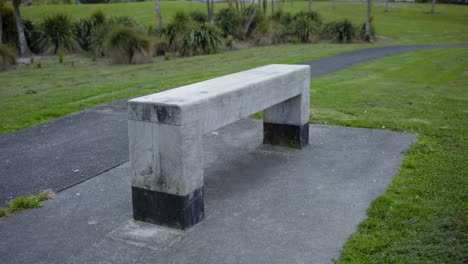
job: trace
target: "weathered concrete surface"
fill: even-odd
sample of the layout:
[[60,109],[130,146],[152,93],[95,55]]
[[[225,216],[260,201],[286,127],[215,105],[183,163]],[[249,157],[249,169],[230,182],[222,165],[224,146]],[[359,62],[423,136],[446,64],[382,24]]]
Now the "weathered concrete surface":
[[[285,124],[298,125],[304,125],[309,119],[309,101],[310,67],[303,65],[272,64],[180,87],[140,97],[129,100],[129,120],[153,122],[177,125],[183,125],[195,122],[201,122],[202,133],[207,133],[238,120],[302,94],[305,99],[290,101],[286,104],[281,104],[282,108],[286,107],[291,108],[290,115],[285,116],[281,119],[290,118]],[[278,114],[278,109],[271,111],[270,115]],[[275,121],[275,117],[269,117]]]
[[267,112],[268,122],[280,124],[303,125],[309,122],[310,73],[308,66],[298,65],[269,65],[228,75],[129,100],[129,137],[132,186],[150,190],[184,196],[203,186],[202,151],[202,135],[255,113],[271,107]]
[[[56,191],[66,188],[128,161],[128,144],[126,100],[106,104],[36,126],[10,134],[0,135],[0,204],[5,204],[10,198],[21,195],[38,193],[41,189],[52,188]],[[386,47],[361,50],[306,62],[304,64],[311,65],[311,78],[331,73],[345,68],[354,64],[414,50],[436,48],[450,48],[466,46],[466,45],[426,45]]]
[[6,219],[0,225],[0,254],[2,263],[222,263],[332,263],[332,258],[337,258],[343,243],[365,216],[365,212],[373,199],[382,194],[398,170],[405,149],[416,139],[415,135],[387,131],[328,126],[310,126],[310,145],[301,150],[295,150],[261,145],[262,135],[261,121],[243,120],[204,137],[205,199],[206,219],[186,232],[176,231],[132,222],[128,163],[59,193],[57,199],[46,202],[44,207],[15,215]]

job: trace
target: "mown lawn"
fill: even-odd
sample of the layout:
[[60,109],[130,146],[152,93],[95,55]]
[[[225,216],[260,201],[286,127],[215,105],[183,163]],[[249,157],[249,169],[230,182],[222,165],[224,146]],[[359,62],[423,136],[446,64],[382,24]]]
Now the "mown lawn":
[[[375,4],[373,15],[377,34],[389,38],[389,43],[398,44],[468,43],[468,31],[466,27],[468,23],[468,6],[436,4],[436,14],[426,14],[430,9],[430,4],[398,3],[390,3],[390,12],[384,12],[384,2]],[[155,25],[154,7],[152,2],[138,2],[136,3],[81,5],[65,5],[31,6],[22,8],[23,16],[29,19],[38,20],[42,16],[56,12],[63,12],[75,17],[89,16],[95,10],[100,9],[110,16],[131,16],[144,25]],[[313,9],[321,14],[325,22],[344,18],[348,18],[355,22],[360,24],[365,21],[366,9],[365,1],[360,2],[338,2],[333,10],[331,2],[313,2]],[[192,2],[162,1],[162,13],[165,23],[169,22],[173,14],[178,10],[197,10],[205,12],[206,5],[202,3]],[[304,1],[292,3],[286,3],[283,9],[293,12],[306,10],[308,3]],[[215,4],[215,9],[226,7],[227,3]]]
[[340,263],[465,263],[468,259],[468,219],[467,215],[468,183],[468,48],[460,49],[432,50],[414,52],[387,58],[355,66],[343,71],[313,80],[311,86],[312,122],[318,123],[362,127],[379,128],[419,133],[419,139],[407,152],[402,168],[384,195],[375,200],[368,210],[368,219],[361,223],[357,232],[351,236],[344,248]]

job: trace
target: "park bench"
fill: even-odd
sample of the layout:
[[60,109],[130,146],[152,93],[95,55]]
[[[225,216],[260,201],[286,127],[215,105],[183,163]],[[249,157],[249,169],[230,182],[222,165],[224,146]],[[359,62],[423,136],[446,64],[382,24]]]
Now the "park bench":
[[269,65],[257,68],[157,93],[133,99],[128,101],[128,127],[133,210],[134,219],[180,229],[185,229],[204,219],[204,196],[202,135],[258,112],[264,110],[263,131],[263,143],[268,144],[301,148],[308,144],[309,130],[309,101],[310,67],[303,65]]

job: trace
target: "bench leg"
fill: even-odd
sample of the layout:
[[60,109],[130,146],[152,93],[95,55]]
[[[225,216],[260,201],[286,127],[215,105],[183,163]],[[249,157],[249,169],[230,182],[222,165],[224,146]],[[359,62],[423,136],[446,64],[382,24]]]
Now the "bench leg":
[[185,229],[196,224],[204,218],[203,165],[202,134],[198,124],[180,126],[139,121],[128,120],[129,134],[130,166],[132,186],[133,219],[180,229]]
[[309,88],[307,84],[307,90],[301,95],[295,97],[273,106],[265,110],[263,128],[264,133],[263,142],[265,144],[284,146],[300,149],[309,144],[309,91],[308,93]]

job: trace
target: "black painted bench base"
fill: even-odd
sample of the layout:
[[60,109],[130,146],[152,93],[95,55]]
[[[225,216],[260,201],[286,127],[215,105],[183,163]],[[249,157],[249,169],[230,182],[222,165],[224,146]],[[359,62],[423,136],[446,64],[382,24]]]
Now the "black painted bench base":
[[182,196],[154,191],[132,186],[133,215],[135,220],[154,223],[160,225],[184,230],[192,226],[201,221],[204,217],[204,191],[202,187],[185,196]]
[[263,143],[266,144],[281,146],[290,147],[294,148],[301,149],[306,146],[309,142],[309,123],[300,126],[294,125],[281,124],[269,123],[263,122],[263,133],[264,135],[263,139]]

